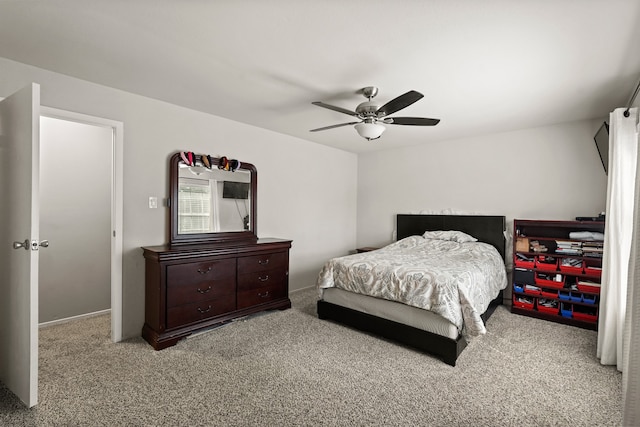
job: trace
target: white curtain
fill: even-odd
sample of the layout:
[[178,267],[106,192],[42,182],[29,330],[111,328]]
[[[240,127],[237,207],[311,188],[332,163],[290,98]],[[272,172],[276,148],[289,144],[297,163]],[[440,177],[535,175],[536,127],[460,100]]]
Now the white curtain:
[[637,127],[637,109],[631,109],[628,117],[624,117],[625,108],[618,108],[610,114],[609,160],[604,251],[600,307],[598,327],[597,356],[604,365],[616,365],[618,370],[623,371],[623,336],[625,328],[630,254],[633,226],[638,138]]
[[[640,168],[636,169],[633,223],[634,227],[632,237],[629,266],[625,328],[623,336],[623,393],[624,413],[623,426],[640,426],[640,367],[640,245]],[[638,150],[636,164],[640,164],[640,150]],[[631,325],[636,325],[633,329]]]
[[640,181],[640,159],[638,123],[638,108],[630,108],[628,117],[623,116],[626,109],[620,107],[610,114],[609,167],[606,213],[605,239],[597,349],[597,356],[604,365],[614,365],[622,372],[623,386],[622,394],[623,404],[623,426],[640,425],[640,283]]

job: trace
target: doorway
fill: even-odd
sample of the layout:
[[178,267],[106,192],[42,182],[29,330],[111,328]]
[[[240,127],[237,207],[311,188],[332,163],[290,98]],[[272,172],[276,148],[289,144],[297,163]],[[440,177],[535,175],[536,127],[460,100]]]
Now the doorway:
[[122,123],[42,106],[40,123],[41,139],[41,236],[50,241],[50,246],[41,251],[40,261],[39,312],[40,326],[111,312],[111,335],[113,343],[122,340]]

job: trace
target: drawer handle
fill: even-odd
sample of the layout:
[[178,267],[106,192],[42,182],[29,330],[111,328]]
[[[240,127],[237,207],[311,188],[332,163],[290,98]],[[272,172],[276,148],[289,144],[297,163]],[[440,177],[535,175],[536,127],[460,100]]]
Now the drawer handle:
[[259,281],[264,282],[269,280],[269,275],[267,275],[263,277],[258,277],[258,279]]
[[266,260],[258,260],[258,263],[262,265],[265,265],[269,263],[269,259],[264,259]]
[[264,293],[258,293],[258,296],[262,298],[266,298],[269,297],[270,293],[271,292],[267,291]]
[[202,309],[199,307],[196,309],[202,314],[209,312],[211,309],[212,308],[210,304],[207,309]]
[[204,270],[198,269],[197,272],[201,274],[205,274],[209,273],[212,269],[212,267],[207,268],[209,269],[202,271]]
[[204,294],[209,292],[213,289],[212,288],[211,286],[208,286],[208,288],[203,290],[199,288],[198,287],[197,292],[202,293],[200,294]]

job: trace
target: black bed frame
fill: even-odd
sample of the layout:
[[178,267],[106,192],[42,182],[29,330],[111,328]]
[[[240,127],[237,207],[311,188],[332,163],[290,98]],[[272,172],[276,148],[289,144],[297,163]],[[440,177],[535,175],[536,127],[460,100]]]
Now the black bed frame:
[[[438,357],[451,366],[455,366],[458,357],[467,345],[466,341],[460,334],[455,340],[413,327],[324,301],[320,300],[316,303],[319,319],[333,320],[348,326],[383,337],[414,348]],[[505,216],[450,215],[419,215],[397,214],[397,240],[414,235],[422,235],[425,231],[446,230],[456,230],[464,232],[476,238],[480,241],[492,244],[505,259]],[[498,305],[502,304],[503,296],[502,290],[497,298],[493,300],[481,317],[485,323]]]

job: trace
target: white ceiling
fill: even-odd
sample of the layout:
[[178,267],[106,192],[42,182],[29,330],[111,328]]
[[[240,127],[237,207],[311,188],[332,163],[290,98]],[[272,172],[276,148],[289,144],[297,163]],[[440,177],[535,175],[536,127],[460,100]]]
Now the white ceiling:
[[[354,152],[363,152],[586,119],[605,118],[610,110],[626,105],[640,76],[640,0],[326,0],[322,1],[300,0],[0,0],[0,56],[13,60],[293,136]],[[365,99],[356,91],[371,84],[380,88],[376,100],[382,104],[411,89],[424,93],[424,98],[394,115],[441,118],[436,127],[390,126],[379,140],[367,142],[349,126],[310,134],[309,129],[352,121],[353,117],[310,104],[317,100],[352,110]]]

